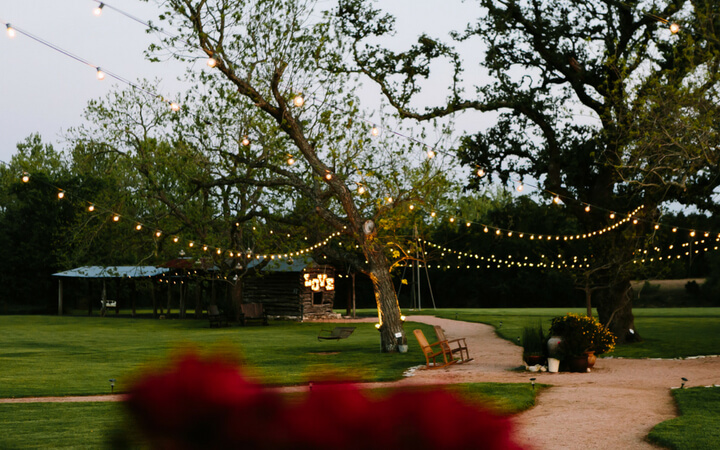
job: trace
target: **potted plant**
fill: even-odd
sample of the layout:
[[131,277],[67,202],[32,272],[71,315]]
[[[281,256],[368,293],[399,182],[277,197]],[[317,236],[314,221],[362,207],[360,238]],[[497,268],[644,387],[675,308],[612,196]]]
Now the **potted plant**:
[[547,355],[546,350],[546,339],[541,324],[539,323],[533,326],[527,325],[523,327],[522,334],[523,359],[528,366],[541,365],[545,364]]
[[582,316],[573,313],[569,313],[564,316],[556,317],[552,319],[550,330],[550,336],[561,336],[561,342],[558,347],[561,358],[560,359],[566,362],[569,370],[575,372],[587,372],[587,356],[585,352],[591,349],[592,345],[592,335],[594,330],[594,326],[591,320],[586,316]]

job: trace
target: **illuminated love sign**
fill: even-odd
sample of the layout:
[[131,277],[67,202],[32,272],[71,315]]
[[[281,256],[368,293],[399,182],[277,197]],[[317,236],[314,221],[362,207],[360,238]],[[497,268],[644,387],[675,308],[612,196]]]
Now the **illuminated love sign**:
[[328,291],[334,290],[334,278],[329,277],[325,274],[317,274],[315,278],[310,278],[311,274],[307,273],[303,275],[304,279],[304,286],[309,287],[314,291],[319,291],[323,288]]

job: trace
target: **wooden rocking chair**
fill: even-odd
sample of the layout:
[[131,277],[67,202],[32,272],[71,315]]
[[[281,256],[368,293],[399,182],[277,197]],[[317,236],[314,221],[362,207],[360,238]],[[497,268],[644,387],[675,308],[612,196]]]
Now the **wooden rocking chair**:
[[435,324],[434,328],[438,341],[446,341],[451,348],[451,351],[454,357],[456,353],[459,353],[460,360],[458,362],[462,363],[467,362],[474,359],[469,357],[469,353],[466,342],[465,343],[465,338],[447,339],[441,326]]
[[[452,351],[446,341],[439,341],[433,344],[429,344],[422,331],[416,328],[413,332],[426,358],[426,362],[427,368],[432,369],[444,367],[457,362],[453,357]],[[442,355],[444,362],[443,364],[438,364],[436,358],[441,355]],[[433,365],[430,364],[430,360],[432,357]]]

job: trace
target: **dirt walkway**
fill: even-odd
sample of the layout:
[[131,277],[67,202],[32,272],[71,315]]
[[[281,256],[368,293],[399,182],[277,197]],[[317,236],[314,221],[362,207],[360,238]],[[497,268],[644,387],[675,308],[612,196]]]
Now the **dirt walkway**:
[[[413,375],[397,382],[373,384],[380,386],[408,386],[426,384],[445,384],[471,382],[506,382],[529,383],[531,377],[536,377],[536,382],[553,385],[539,396],[537,406],[515,417],[519,442],[534,449],[651,449],[655,447],[644,440],[652,426],[676,416],[676,410],[670,394],[670,387],[680,386],[682,376],[688,379],[687,387],[720,384],[720,358],[714,357],[683,360],[639,360],[599,358],[592,372],[583,374],[514,372],[509,370],[521,366],[521,348],[497,337],[492,326],[444,319],[429,316],[411,316],[409,320],[442,326],[448,338],[465,336],[473,361],[467,363],[434,370],[416,370]],[[0,399],[0,403],[9,403],[49,401],[121,401],[122,395],[89,397],[72,397]],[[286,390],[302,390],[308,387],[294,387]],[[413,325],[409,322],[405,327],[409,332]],[[410,345],[417,344],[410,338]]]

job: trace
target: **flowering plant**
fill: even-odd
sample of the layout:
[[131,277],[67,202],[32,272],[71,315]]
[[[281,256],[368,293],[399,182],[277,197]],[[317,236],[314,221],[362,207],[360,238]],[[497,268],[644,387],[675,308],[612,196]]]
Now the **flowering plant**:
[[588,351],[593,351],[597,354],[601,354],[609,352],[613,350],[615,345],[615,336],[594,318],[573,313],[569,313],[564,316],[556,317],[552,319],[550,330],[550,335],[560,336],[562,339],[560,346],[560,350],[565,357],[577,357]]
[[[485,448],[490,449],[521,449],[512,439],[510,420],[466,403],[442,389],[398,391],[381,398],[366,395],[364,391],[350,384],[328,383],[313,385],[311,390],[301,397],[288,398],[277,391],[247,380],[236,365],[217,359],[204,360],[189,354],[164,371],[144,375],[130,391],[126,404],[135,422],[133,426],[140,429],[152,448],[191,450],[232,448],[261,449],[335,450],[339,449],[412,450]],[[453,429],[452,433],[439,431]]]

